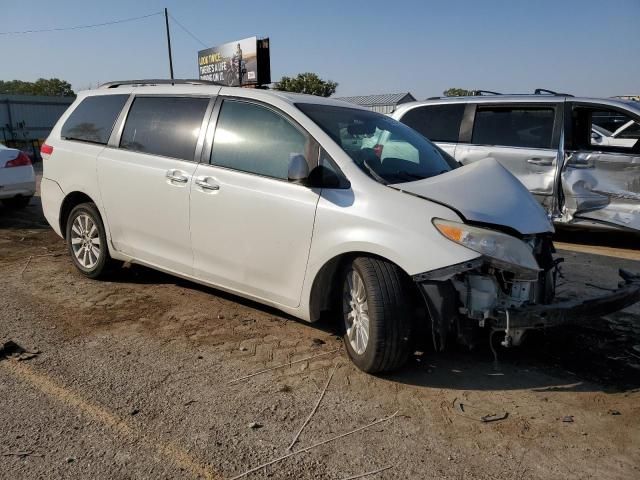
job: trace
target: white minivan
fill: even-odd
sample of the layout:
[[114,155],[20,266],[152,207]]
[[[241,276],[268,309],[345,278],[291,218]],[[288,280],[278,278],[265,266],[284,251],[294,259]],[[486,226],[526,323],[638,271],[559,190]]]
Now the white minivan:
[[66,240],[74,265],[89,278],[101,277],[119,261],[139,263],[270,305],[311,323],[327,313],[341,319],[347,352],[358,367],[372,373],[400,367],[411,351],[413,335],[421,321],[426,323],[437,351],[450,337],[468,343],[478,327],[504,332],[504,346],[519,344],[525,331],[559,323],[586,312],[603,313],[627,306],[640,298],[640,286],[630,274],[616,292],[583,302],[553,303],[557,267],[551,238],[553,228],[544,211],[519,181],[491,158],[462,168],[453,158],[411,128],[383,115],[330,99],[255,89],[230,88],[199,81],[132,81],[111,83],[81,94],[60,119],[42,149],[44,170],[41,188],[44,213],[52,228]]

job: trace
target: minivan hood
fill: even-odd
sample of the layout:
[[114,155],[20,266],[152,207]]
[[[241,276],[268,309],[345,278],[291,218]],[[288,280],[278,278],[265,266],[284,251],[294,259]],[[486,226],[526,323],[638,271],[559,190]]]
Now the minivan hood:
[[494,159],[488,158],[427,179],[391,185],[394,188],[449,206],[458,212],[468,221],[507,226],[524,235],[554,231],[545,211],[519,180]]

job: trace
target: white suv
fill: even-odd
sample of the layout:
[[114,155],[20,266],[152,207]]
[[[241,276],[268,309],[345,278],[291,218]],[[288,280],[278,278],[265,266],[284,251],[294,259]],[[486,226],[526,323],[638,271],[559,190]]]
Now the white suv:
[[[517,344],[526,330],[552,324],[557,308],[567,310],[566,304],[548,305],[553,297],[556,262],[552,259],[551,226],[542,208],[513,176],[492,159],[464,167],[412,129],[388,117],[341,102],[323,98],[184,81],[171,84],[138,81],[114,83],[81,94],[56,125],[43,148],[44,171],[41,189],[45,216],[55,231],[66,239],[74,264],[91,279],[103,275],[118,260],[142,264],[274,306],[305,321],[316,321],[327,311],[342,316],[347,351],[357,366],[371,373],[401,366],[410,351],[412,335],[417,321],[429,322],[437,349],[451,334],[464,341],[475,325],[505,331],[505,344]],[[600,308],[619,308],[638,299],[640,288],[633,281],[597,303]]]

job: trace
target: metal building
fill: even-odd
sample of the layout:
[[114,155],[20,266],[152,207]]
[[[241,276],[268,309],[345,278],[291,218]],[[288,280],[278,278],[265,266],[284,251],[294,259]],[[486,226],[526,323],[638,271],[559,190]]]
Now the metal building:
[[365,107],[373,111],[385,114],[391,113],[399,104],[415,101],[417,100],[411,93],[407,92],[405,93],[383,94],[377,95],[342,97],[338,97],[337,99]]
[[8,146],[14,147],[33,152],[36,157],[40,146],[62,114],[75,99],[74,97],[37,96],[21,95],[0,95],[0,142]]

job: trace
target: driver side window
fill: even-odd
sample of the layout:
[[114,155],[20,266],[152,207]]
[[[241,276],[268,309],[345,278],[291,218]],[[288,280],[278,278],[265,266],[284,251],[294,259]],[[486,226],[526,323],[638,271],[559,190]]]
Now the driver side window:
[[309,138],[285,118],[269,108],[243,101],[224,100],[216,126],[211,157],[211,164],[258,175],[287,180],[289,163],[292,155],[303,155],[308,161],[313,159]]
[[579,150],[597,150],[606,151],[631,152],[640,140],[640,122],[620,111],[611,109],[577,106],[573,112],[574,141]]

